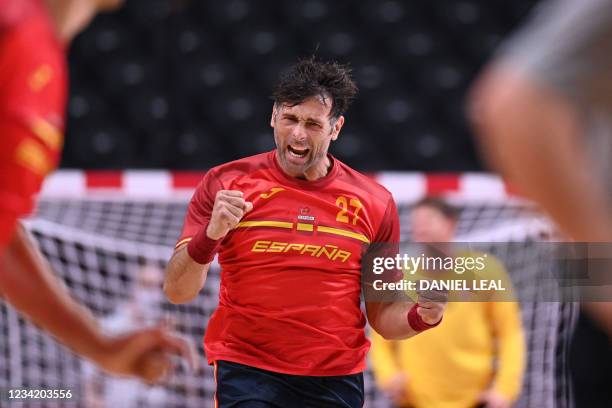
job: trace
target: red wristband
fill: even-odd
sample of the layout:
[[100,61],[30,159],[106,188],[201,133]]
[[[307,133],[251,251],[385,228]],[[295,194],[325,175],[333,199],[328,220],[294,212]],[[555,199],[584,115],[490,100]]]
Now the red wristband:
[[407,315],[408,323],[412,329],[418,332],[433,328],[437,326],[442,322],[442,317],[437,323],[433,324],[426,323],[418,313],[418,307],[419,307],[418,303],[415,303],[410,310]]
[[190,241],[187,247],[187,252],[193,260],[200,264],[208,264],[213,260],[220,247],[222,239],[213,240],[208,237],[206,232],[207,228],[207,225],[199,231]]

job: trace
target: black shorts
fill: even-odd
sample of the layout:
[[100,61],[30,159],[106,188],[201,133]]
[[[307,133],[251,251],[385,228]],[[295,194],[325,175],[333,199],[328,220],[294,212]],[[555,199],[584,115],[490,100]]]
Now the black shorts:
[[342,376],[304,376],[284,374],[268,371],[228,361],[216,361],[215,373],[217,386],[215,398],[218,408],[362,408],[364,403],[364,382],[362,373]]

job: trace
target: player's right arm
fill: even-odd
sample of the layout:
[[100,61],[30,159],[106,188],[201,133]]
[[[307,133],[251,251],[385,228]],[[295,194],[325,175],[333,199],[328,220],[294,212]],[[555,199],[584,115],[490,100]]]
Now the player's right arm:
[[241,191],[220,189],[220,184],[210,171],[197,189],[190,203],[185,220],[182,238],[168,264],[163,289],[167,298],[171,303],[178,304],[188,302],[195,298],[204,285],[210,265],[224,238],[240,221],[245,214],[252,209],[252,203],[245,201]]
[[163,287],[164,294],[169,301],[174,304],[181,304],[193,300],[204,286],[207,274],[210,267],[210,262],[203,265],[193,260],[187,250],[187,244],[183,244],[175,250],[166,268],[166,275]]

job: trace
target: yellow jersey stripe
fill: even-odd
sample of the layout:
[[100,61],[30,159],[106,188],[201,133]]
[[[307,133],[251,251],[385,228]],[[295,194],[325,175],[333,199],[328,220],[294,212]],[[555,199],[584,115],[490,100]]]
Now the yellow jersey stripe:
[[353,238],[361,241],[368,244],[370,243],[369,239],[365,235],[361,234],[355,232],[342,229],[324,226],[317,226],[317,231],[332,234]]
[[180,241],[175,245],[175,249],[184,244],[190,242],[192,238],[190,237],[188,238],[186,238]]
[[[290,222],[261,220],[253,220],[251,221],[243,221],[237,224],[236,228],[263,227],[267,227],[289,229],[293,229],[294,223]],[[355,239],[363,242],[369,244],[370,240],[365,235],[351,231],[327,226],[317,226],[316,229],[319,232],[332,234]],[[296,223],[297,231],[305,231],[310,232],[314,231],[315,227],[313,224],[301,223]],[[175,247],[176,248],[190,241],[193,238],[185,238],[177,243]]]
[[297,223],[297,230],[300,231],[305,231],[312,232],[314,228],[315,227],[311,224],[305,223]]
[[239,222],[236,227],[237,228],[260,227],[268,227],[278,228],[293,229],[293,222],[271,221],[265,221],[247,221]]

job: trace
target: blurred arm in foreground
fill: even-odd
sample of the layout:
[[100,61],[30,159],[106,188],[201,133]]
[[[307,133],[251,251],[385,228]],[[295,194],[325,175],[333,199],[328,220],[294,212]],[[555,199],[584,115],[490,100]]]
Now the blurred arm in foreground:
[[64,116],[67,91],[67,72],[64,48],[77,33],[84,28],[98,11],[111,9],[121,4],[121,0],[0,0],[0,130],[0,138],[3,147],[0,151],[0,294],[29,318],[76,352],[92,360],[111,373],[139,377],[150,382],[161,379],[171,366],[170,355],[182,355],[194,362],[194,354],[191,344],[161,328],[143,330],[125,336],[109,337],[100,330],[90,314],[70,297],[36,247],[18,225],[18,219],[31,211],[33,204],[33,197],[40,189],[43,179],[58,163],[63,142]]
[[[612,61],[612,0],[590,0],[578,2],[558,0],[544,3],[529,25],[509,42],[498,57],[484,72],[474,88],[470,98],[472,117],[482,151],[489,164],[529,198],[539,203],[574,240],[581,242],[612,242],[612,204],[610,199],[612,152],[612,82],[610,78]],[[585,303],[586,308],[612,336],[612,303]]]

